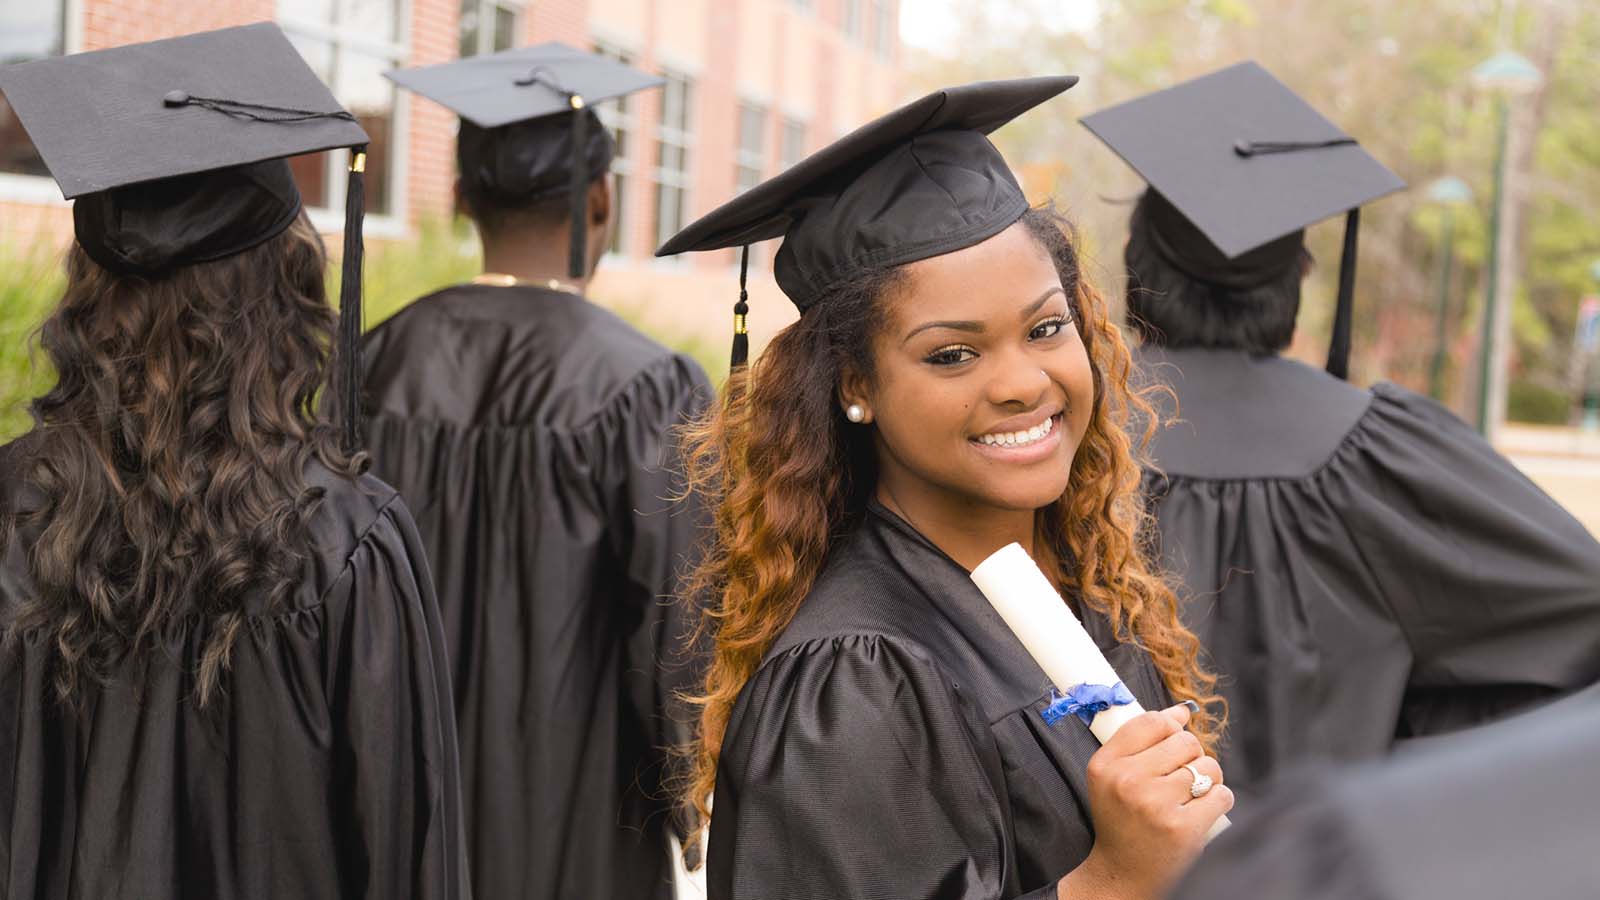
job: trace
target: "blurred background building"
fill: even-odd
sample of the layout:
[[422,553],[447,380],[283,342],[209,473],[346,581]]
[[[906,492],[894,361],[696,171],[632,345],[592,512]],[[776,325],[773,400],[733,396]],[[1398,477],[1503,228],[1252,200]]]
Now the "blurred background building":
[[[655,261],[653,249],[689,221],[892,106],[901,98],[897,0],[232,0],[0,0],[0,63],[96,49],[267,19],[275,20],[372,136],[367,173],[367,233],[374,243],[409,241],[451,217],[453,204],[455,116],[434,103],[396,89],[381,74],[392,68],[425,65],[552,39],[598,51],[668,79],[665,87],[599,108],[620,143],[615,167],[621,215],[597,294],[622,298],[643,314],[677,296],[717,298],[719,328],[733,302],[732,252]],[[70,237],[70,212],[15,118],[0,98],[0,241],[15,245],[64,244]],[[342,222],[345,150],[293,159],[294,171],[314,220],[332,230]],[[758,268],[771,256],[757,251]]]

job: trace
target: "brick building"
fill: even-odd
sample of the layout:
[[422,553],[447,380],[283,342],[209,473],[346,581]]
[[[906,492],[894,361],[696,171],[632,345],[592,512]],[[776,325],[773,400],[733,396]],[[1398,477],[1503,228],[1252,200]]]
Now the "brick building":
[[[367,234],[374,240],[405,240],[426,220],[451,215],[455,117],[440,106],[393,88],[380,74],[390,68],[429,64],[548,39],[593,48],[668,78],[667,87],[603,106],[599,112],[620,138],[617,174],[622,218],[594,294],[652,310],[678,325],[717,310],[713,327],[722,330],[732,298],[733,253],[702,254],[688,260],[653,260],[653,247],[683,224],[902,100],[896,0],[183,0],[0,0],[0,63],[94,49],[267,19],[275,20],[370,133]],[[28,244],[69,239],[70,212],[8,108],[0,98],[0,242]],[[340,227],[345,151],[296,158],[292,163],[314,220],[328,229]],[[786,304],[765,303],[753,310],[752,327],[759,338],[789,319]],[[758,280],[771,278],[764,270],[771,253],[757,252]]]

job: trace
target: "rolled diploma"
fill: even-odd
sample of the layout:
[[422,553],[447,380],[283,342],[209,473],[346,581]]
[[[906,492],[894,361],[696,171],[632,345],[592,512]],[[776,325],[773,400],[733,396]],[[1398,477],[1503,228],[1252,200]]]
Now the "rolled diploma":
[[[1059,691],[1065,692],[1080,684],[1115,686],[1121,680],[1052,584],[1020,545],[1012,543],[993,553],[970,574],[973,581]],[[1110,707],[1096,715],[1089,729],[1103,745],[1128,721],[1145,712],[1137,700],[1124,705]],[[1208,839],[1226,829],[1231,822],[1223,815],[1208,833]]]

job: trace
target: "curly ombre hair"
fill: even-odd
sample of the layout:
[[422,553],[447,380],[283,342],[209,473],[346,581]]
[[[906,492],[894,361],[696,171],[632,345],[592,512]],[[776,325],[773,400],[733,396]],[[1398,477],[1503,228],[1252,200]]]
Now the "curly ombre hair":
[[[873,328],[902,274],[893,270],[874,274],[837,292],[778,335],[749,369],[735,372],[725,388],[725,403],[689,429],[686,442],[690,482],[715,508],[715,538],[689,579],[687,595],[708,600],[701,628],[714,646],[702,694],[691,698],[701,709],[683,801],[688,819],[706,822],[724,733],[739,693],[803,603],[834,545],[858,521],[875,486],[875,456],[869,429],[849,426],[836,401],[840,373],[853,370],[871,378]],[[1156,419],[1148,403],[1128,386],[1131,357],[1101,295],[1081,276],[1068,221],[1049,208],[1029,210],[1021,221],[1054,261],[1093,369],[1095,397],[1089,425],[1073,462],[1068,490],[1036,514],[1040,535],[1054,556],[1055,580],[1065,593],[1108,617],[1123,640],[1135,641],[1149,652],[1173,697],[1201,704],[1190,725],[1209,749],[1214,747],[1224,719],[1224,704],[1213,692],[1215,678],[1198,665],[1199,641],[1179,622],[1177,596],[1146,560],[1147,516],[1138,495],[1139,468],[1127,429],[1132,412],[1148,423],[1141,445],[1153,434]],[[698,846],[690,846],[685,855],[697,861]]]

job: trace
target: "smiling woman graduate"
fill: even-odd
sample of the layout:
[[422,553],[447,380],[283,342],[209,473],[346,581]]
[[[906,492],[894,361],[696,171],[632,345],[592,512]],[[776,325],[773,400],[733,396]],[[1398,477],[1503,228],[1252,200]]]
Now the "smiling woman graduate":
[[[1232,805],[1229,789],[1195,787],[1223,774],[1204,750],[1219,729],[1193,639],[1177,621],[1174,599],[1138,556],[1137,471],[1126,437],[1128,355],[1099,295],[1080,275],[1073,243],[1055,215],[1032,208],[986,133],[1070,87],[1076,79],[1055,77],[967,85],[934,93],[869,124],[693,224],[658,252],[715,249],[783,236],[774,274],[802,315],[747,368],[735,367],[723,405],[694,432],[692,473],[717,502],[715,545],[697,573],[716,649],[703,694],[695,776],[685,800],[702,813],[715,786],[707,862],[711,898],[1013,898],[1154,896],[1197,851],[1209,826]],[[1051,716],[1052,685],[967,576],[978,561],[1017,540],[1052,574],[1139,702],[1156,711],[1178,699],[1199,703],[1143,714],[1101,748],[1080,718]]]

